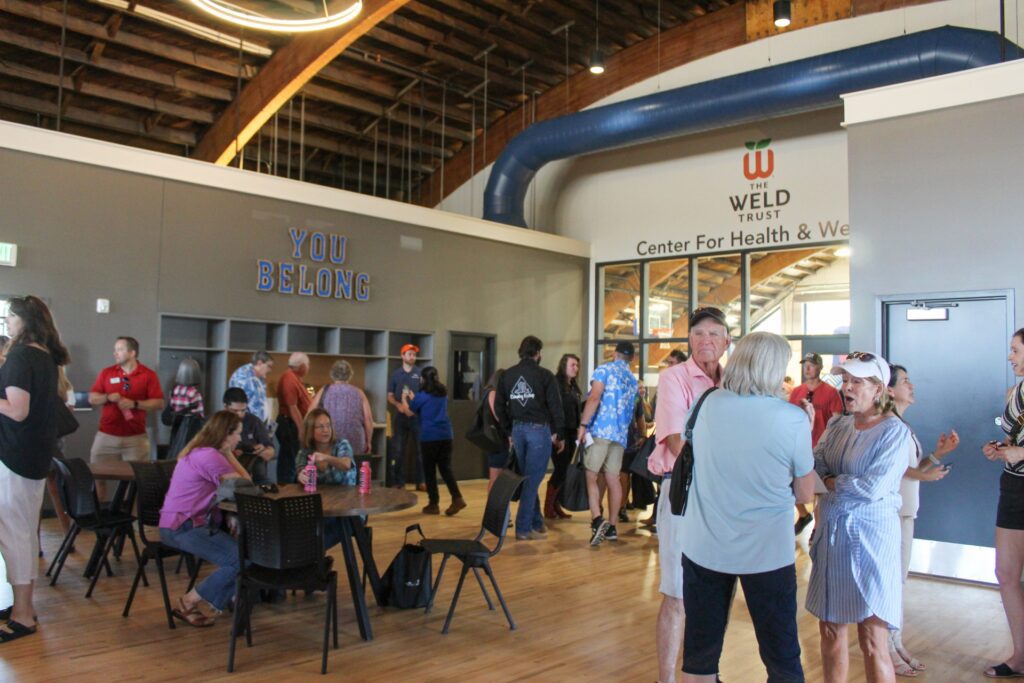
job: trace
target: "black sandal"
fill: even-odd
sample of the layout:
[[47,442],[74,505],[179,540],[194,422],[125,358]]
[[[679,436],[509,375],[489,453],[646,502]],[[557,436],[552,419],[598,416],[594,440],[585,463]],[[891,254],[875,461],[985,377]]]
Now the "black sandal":
[[37,626],[29,627],[13,620],[7,620],[4,625],[0,626],[0,643],[6,643],[30,635],[35,634],[37,630]]
[[6,621],[10,619],[13,609],[13,605],[0,611],[0,621]]
[[1005,679],[1018,678],[1024,678],[1024,672],[1011,669],[1009,665],[1004,662],[994,666],[990,667],[993,673],[991,676],[987,670],[983,672],[986,677],[991,678]]

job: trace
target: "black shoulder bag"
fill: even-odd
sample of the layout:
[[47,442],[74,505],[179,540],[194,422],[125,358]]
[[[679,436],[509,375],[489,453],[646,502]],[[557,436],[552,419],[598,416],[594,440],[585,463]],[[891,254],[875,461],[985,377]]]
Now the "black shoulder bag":
[[671,478],[669,496],[672,514],[681,516],[685,514],[688,500],[688,495],[693,476],[694,458],[694,452],[692,444],[692,434],[700,408],[707,397],[718,388],[712,387],[705,392],[696,403],[686,424],[684,436],[685,440],[681,452],[674,465]]

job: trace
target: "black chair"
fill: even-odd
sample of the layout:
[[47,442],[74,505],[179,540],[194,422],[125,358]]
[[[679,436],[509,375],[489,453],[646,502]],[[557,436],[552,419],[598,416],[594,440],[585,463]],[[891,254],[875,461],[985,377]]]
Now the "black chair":
[[172,612],[163,562],[164,558],[179,556],[184,557],[188,563],[190,580],[187,590],[190,591],[196,582],[201,561],[188,553],[162,543],[159,538],[151,539],[147,537],[146,527],[159,527],[160,511],[167,492],[176,462],[175,460],[153,462],[131,462],[137,490],[139,536],[143,544],[141,559],[122,616],[128,617],[140,580],[148,586],[145,571],[146,566],[150,560],[154,561],[158,571],[167,621],[170,629],[176,629]]
[[[482,568],[489,578],[508,621],[511,631],[516,627],[495,579],[489,560],[501,550],[508,526],[510,501],[525,478],[506,469],[496,479],[488,496],[480,531],[473,540],[423,538],[419,544],[430,554],[444,554],[425,612],[430,613],[448,558],[454,556],[463,563],[461,575],[449,609],[442,633],[447,635],[468,570],[472,569],[490,610],[495,609],[479,573]],[[493,549],[484,544],[483,540],[488,532],[498,539]]]
[[333,559],[324,552],[324,522],[320,495],[310,495],[276,498],[238,494],[236,498],[239,520],[239,553],[241,570],[238,578],[235,609],[232,627],[227,672],[233,672],[237,636],[244,630],[247,647],[252,645],[251,612],[260,590],[283,591],[292,590],[327,591],[327,606],[323,637],[322,674],[327,672],[328,645],[333,628],[333,647],[338,648],[337,575],[332,567]]
[[80,458],[64,459],[54,458],[53,463],[56,470],[63,504],[72,522],[57,553],[47,571],[45,576],[52,576],[50,585],[55,586],[76,538],[82,530],[95,532],[97,540],[92,555],[96,560],[90,584],[85,597],[90,598],[100,574],[105,567],[109,577],[113,575],[108,556],[118,539],[126,535],[131,541],[137,563],[142,564],[132,525],[135,521],[135,517],[124,512],[103,510],[97,499],[94,479],[88,465]]

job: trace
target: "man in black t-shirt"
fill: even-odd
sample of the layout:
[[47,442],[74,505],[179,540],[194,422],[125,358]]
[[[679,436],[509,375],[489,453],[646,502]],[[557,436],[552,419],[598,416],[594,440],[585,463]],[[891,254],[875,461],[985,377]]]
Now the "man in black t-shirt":
[[276,457],[272,438],[263,420],[248,411],[248,397],[244,390],[238,387],[230,387],[223,394],[224,409],[234,413],[242,419],[241,439],[235,450],[235,454],[239,461],[253,477],[253,482],[259,484],[270,482],[267,476],[268,464]]

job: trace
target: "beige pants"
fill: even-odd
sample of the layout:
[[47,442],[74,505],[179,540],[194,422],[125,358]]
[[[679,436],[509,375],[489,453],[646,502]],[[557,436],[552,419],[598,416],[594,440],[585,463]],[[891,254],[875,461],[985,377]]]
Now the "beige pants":
[[34,480],[23,477],[13,472],[0,461],[0,552],[6,566],[7,582],[13,585],[27,585],[37,578],[39,565],[39,546],[38,527],[46,480]]
[[150,456],[150,443],[146,434],[127,436],[116,436],[97,431],[90,453],[91,462],[128,461],[148,461]]

